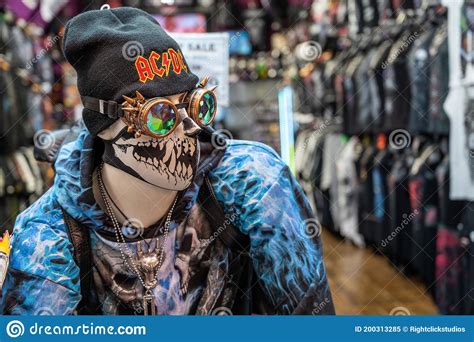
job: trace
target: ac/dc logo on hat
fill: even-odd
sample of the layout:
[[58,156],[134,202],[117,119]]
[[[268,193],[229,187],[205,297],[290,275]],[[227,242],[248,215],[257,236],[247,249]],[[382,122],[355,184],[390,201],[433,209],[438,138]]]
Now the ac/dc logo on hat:
[[142,56],[138,56],[135,61],[135,65],[139,78],[140,82],[144,83],[149,80],[153,80],[155,76],[162,77],[167,77],[171,71],[178,75],[183,71],[187,73],[188,71],[183,58],[182,54],[180,50],[177,51],[170,47],[168,50],[160,54],[154,51],[151,52],[148,58]]

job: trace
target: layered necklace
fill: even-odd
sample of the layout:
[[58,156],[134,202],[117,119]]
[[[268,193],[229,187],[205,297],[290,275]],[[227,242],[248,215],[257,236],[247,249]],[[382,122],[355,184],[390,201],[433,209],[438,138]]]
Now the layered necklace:
[[176,197],[167,215],[164,226],[162,242],[160,247],[157,240],[155,249],[151,251],[143,252],[140,240],[137,245],[139,265],[133,256],[133,254],[127,244],[121,227],[113,211],[108,199],[109,196],[102,178],[103,162],[99,167],[97,174],[98,185],[101,196],[113,225],[117,242],[119,247],[120,253],[125,265],[136,275],[145,290],[143,297],[143,307],[144,315],[157,315],[157,310],[155,298],[152,290],[158,285],[157,274],[163,263],[165,258],[165,249],[169,233],[171,219],[177,199]]

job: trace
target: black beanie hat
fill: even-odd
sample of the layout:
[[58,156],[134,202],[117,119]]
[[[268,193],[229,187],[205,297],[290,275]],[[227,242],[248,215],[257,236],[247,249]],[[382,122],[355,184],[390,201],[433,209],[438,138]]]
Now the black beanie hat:
[[[191,72],[176,41],[170,37],[152,16],[141,10],[127,7],[114,9],[96,10],[85,12],[71,19],[65,27],[63,50],[68,62],[77,70],[78,80],[78,88],[81,95],[119,103],[123,102],[122,95],[133,96],[137,90],[146,98],[172,95],[191,90],[195,87],[199,78]],[[117,120],[87,108],[83,109],[83,119],[91,134],[96,135]]]

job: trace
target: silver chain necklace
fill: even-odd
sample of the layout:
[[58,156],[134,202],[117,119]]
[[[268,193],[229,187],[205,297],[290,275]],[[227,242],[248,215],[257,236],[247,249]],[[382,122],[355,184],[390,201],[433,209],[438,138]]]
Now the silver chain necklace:
[[[136,274],[145,291],[143,298],[143,305],[144,315],[157,315],[157,310],[155,298],[152,290],[156,287],[158,283],[156,278],[158,271],[161,267],[165,258],[164,250],[166,245],[172,216],[177,199],[176,197],[167,215],[164,228],[162,243],[158,250],[158,241],[157,244],[157,250],[146,253],[143,253],[139,240],[138,247],[138,255],[143,261],[139,267],[134,259],[132,253],[125,240],[122,230],[108,200],[102,176],[103,162],[98,169],[97,176],[99,189],[108,214],[113,224],[116,238],[119,248],[121,256],[125,264],[132,272]],[[145,275],[145,279],[142,278],[141,272]]]

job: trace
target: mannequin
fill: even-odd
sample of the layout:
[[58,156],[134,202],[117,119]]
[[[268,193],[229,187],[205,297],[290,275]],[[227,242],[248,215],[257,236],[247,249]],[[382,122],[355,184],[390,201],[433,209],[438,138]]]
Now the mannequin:
[[[180,115],[186,117],[171,135],[162,139],[157,139],[144,135],[137,139],[125,134],[126,124],[120,120],[98,134],[106,145],[103,157],[104,163],[102,177],[112,201],[112,208],[120,223],[137,223],[141,226],[136,228],[142,229],[148,227],[161,219],[168,211],[178,192],[187,188],[192,181],[199,161],[200,151],[196,136],[201,130],[199,126],[187,116],[186,109],[180,109]],[[131,156],[137,152],[130,148],[124,153],[120,146],[124,144],[138,146],[143,145],[153,147],[139,151],[142,156],[139,161]],[[93,178],[94,197],[103,210],[105,206],[99,193],[96,174]],[[183,94],[178,94],[167,97],[176,105]],[[161,168],[162,172],[157,172],[158,168],[154,166],[161,166],[163,161],[170,166]],[[147,160],[152,161],[153,167]],[[133,170],[132,174],[128,173],[131,169]]]
[[[314,306],[322,302],[329,303],[317,314],[333,314],[334,310],[323,261],[321,240],[310,233],[315,218],[308,201],[290,170],[273,149],[258,142],[230,140],[223,146],[212,146],[217,133],[211,127],[218,103],[212,88],[206,89],[206,78],[199,80],[187,64],[179,46],[148,13],[134,8],[115,8],[107,10],[84,12],[69,21],[64,34],[64,55],[78,73],[78,87],[84,107],[82,117],[85,127],[81,127],[77,136],[60,147],[54,162],[55,175],[54,186],[35,203],[18,216],[15,227],[9,268],[0,303],[0,313],[21,315],[45,312],[57,315],[84,314],[120,315],[213,315],[223,311],[235,314],[314,314]],[[129,42],[139,43],[151,67],[144,81],[136,69],[144,59],[139,56],[124,56],[123,46]],[[132,225],[138,233],[127,233]]]

